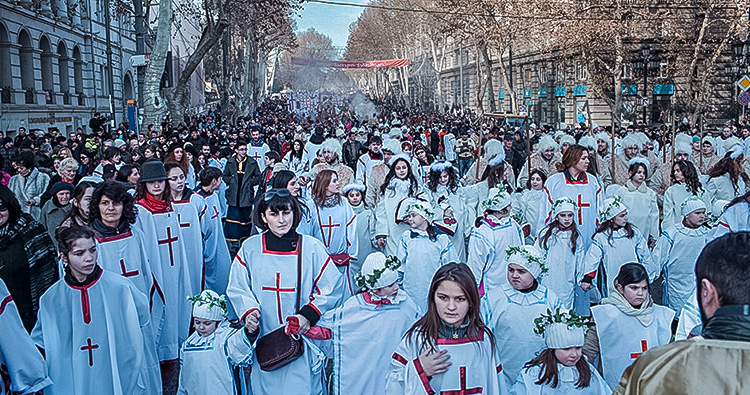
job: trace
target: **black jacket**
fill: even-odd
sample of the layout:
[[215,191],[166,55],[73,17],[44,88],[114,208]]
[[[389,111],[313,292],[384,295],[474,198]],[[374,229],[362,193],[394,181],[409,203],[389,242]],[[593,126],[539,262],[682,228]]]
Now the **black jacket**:
[[357,161],[363,150],[363,145],[359,141],[355,140],[354,142],[347,140],[343,145],[343,163],[353,169],[356,169],[356,165]]
[[252,207],[255,194],[255,188],[259,183],[261,179],[261,173],[257,163],[252,157],[246,157],[244,172],[241,182],[238,172],[238,163],[235,154],[228,160],[223,173],[223,180],[227,185],[226,197],[228,206],[243,207]]

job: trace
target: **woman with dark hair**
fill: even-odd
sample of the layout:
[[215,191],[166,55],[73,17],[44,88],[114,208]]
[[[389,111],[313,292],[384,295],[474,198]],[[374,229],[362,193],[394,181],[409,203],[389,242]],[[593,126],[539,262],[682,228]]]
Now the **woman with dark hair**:
[[661,225],[662,229],[666,229],[670,226],[681,221],[681,203],[691,196],[695,196],[709,204],[709,200],[698,177],[698,173],[695,167],[691,161],[678,160],[673,164],[671,175],[672,185],[665,191],[663,201],[663,217]]
[[536,168],[531,171],[531,175],[526,182],[523,190],[512,194],[513,200],[513,216],[520,223],[525,223],[529,225],[527,239],[530,243],[537,237],[540,229],[538,228],[540,220],[540,208],[543,200],[547,198],[544,190],[544,186],[547,179],[547,174],[540,168]]
[[129,191],[130,189],[134,194],[136,185],[139,183],[140,177],[140,165],[136,163],[132,164],[128,164],[124,165],[117,171],[115,181],[123,183]]
[[452,242],[457,261],[466,263],[466,254],[465,241],[471,229],[471,214],[466,205],[465,189],[459,185],[460,178],[456,169],[447,161],[433,162],[430,167],[426,193],[432,206],[437,210],[437,217],[433,219],[436,226],[448,234]]
[[414,151],[414,156],[415,162],[417,175],[420,182],[424,184],[428,184],[430,180],[430,167],[434,161],[434,157],[427,150],[423,145],[418,145]]
[[87,181],[80,181],[73,191],[71,198],[72,207],[61,224],[59,225],[62,227],[68,227],[73,225],[84,226],[88,226],[90,222],[89,216],[91,196],[97,184]]
[[144,247],[154,272],[161,274],[156,277],[154,288],[156,303],[164,303],[165,314],[157,340],[158,346],[158,357],[162,364],[162,381],[168,386],[178,371],[178,353],[180,345],[187,339],[191,316],[191,305],[185,297],[191,294],[191,274],[185,251],[180,223],[172,205],[170,188],[167,173],[162,162],[151,160],[142,164],[142,176],[135,195],[137,215],[134,227],[142,232],[146,243]]
[[[318,321],[321,315],[340,305],[340,290],[345,287],[344,278],[331,262],[324,245],[313,237],[298,234],[295,230],[301,219],[301,212],[298,201],[286,188],[278,189],[273,188],[264,193],[257,201],[253,211],[253,222],[262,229],[263,233],[251,236],[244,242],[231,266],[227,295],[245,327],[253,342],[275,331],[286,327],[286,332],[301,337]],[[272,393],[323,394],[323,362],[321,352],[306,339],[303,343],[304,351],[302,356],[275,370],[251,369],[252,392],[260,394]],[[256,348],[252,364],[258,366],[257,355],[266,352]],[[280,292],[267,292],[272,287]]]
[[39,171],[35,166],[34,154],[30,152],[24,152],[13,158],[12,163],[18,174],[11,177],[8,188],[13,192],[20,203],[24,213],[30,214],[33,219],[38,221],[41,214],[42,197],[48,186],[50,178],[47,174]]
[[402,207],[402,203],[405,199],[419,197],[422,193],[419,182],[413,173],[409,158],[401,154],[392,157],[389,165],[390,169],[380,190],[380,198],[376,210],[377,223],[376,228],[376,238],[379,248],[385,248],[384,253],[388,255],[396,255],[399,237],[410,227],[402,221],[406,215],[406,207]]
[[646,158],[636,156],[630,159],[629,164],[629,177],[624,186],[613,184],[608,187],[606,191],[610,197],[621,196],[623,204],[627,207],[639,208],[630,212],[630,223],[637,227],[652,247],[660,235],[659,226],[659,211],[656,194],[651,188],[647,187],[646,182],[649,176],[650,164]]
[[589,150],[585,147],[578,145],[571,145],[565,150],[561,163],[557,163],[557,168],[559,172],[549,177],[545,185],[546,198],[542,201],[537,229],[541,229],[552,221],[552,202],[564,197],[572,199],[577,205],[576,224],[587,249],[590,244],[591,239],[597,228],[597,221],[599,212],[601,187],[595,175],[587,173],[589,162]]
[[0,185],[0,278],[5,282],[16,305],[25,329],[30,332],[36,322],[39,305],[39,298],[58,278],[58,268],[55,246],[43,226],[32,218],[29,214],[23,213],[20,204],[10,189]]
[[320,240],[323,238],[320,232],[320,228],[317,224],[311,210],[314,203],[311,199],[304,197],[301,192],[301,187],[298,183],[297,175],[291,171],[287,170],[282,170],[272,178],[270,183],[271,189],[280,189],[284,188],[288,190],[292,196],[296,198],[299,204],[301,212],[301,219],[296,229],[298,233],[312,236]]
[[669,308],[653,303],[649,290],[649,276],[645,267],[638,263],[626,263],[620,267],[614,280],[614,291],[607,297],[602,300],[602,304],[591,308],[592,316],[596,326],[587,333],[582,353],[590,360],[600,356],[604,379],[611,388],[616,387],[625,369],[640,355],[650,349],[670,342],[672,332],[671,327],[675,312]]
[[717,164],[708,171],[709,178],[706,185],[707,196],[711,206],[718,200],[730,201],[739,196],[747,192],[746,185],[747,177],[744,173],[741,165],[737,160],[730,157],[724,157]]
[[95,164],[94,160],[95,154],[92,150],[84,149],[80,151],[80,165],[76,175],[83,177],[92,175],[95,168]]
[[593,365],[588,362],[582,355],[582,347],[585,341],[586,329],[595,326],[589,318],[578,316],[571,310],[557,310],[543,313],[535,321],[534,332],[544,337],[546,348],[540,352],[537,356],[525,364],[511,390],[513,394],[522,395],[561,394],[583,394],[600,395],[611,394],[612,391]]
[[187,187],[186,176],[177,162],[168,162],[164,164],[167,174],[170,193],[170,199],[179,224],[182,237],[181,242],[184,247],[186,256],[191,258],[188,261],[193,295],[199,293],[202,289],[202,283],[204,271],[203,250],[203,241],[200,223],[200,214],[197,209],[200,205],[200,197]]
[[301,140],[294,140],[292,144],[292,149],[283,157],[282,163],[297,176],[301,175],[309,170],[308,163],[305,153],[305,143]]
[[504,369],[497,358],[494,334],[483,321],[480,312],[480,299],[475,280],[469,267],[462,263],[448,263],[436,271],[429,288],[428,308],[425,314],[407,331],[393,355],[384,394],[440,393],[469,393],[506,394],[506,385],[500,374]]
[[116,169],[119,169],[122,165],[121,161],[122,153],[119,148],[113,147],[115,146],[111,146],[104,149],[101,159],[100,163],[94,170],[93,174],[102,177],[104,173],[104,167],[108,164],[114,165]]

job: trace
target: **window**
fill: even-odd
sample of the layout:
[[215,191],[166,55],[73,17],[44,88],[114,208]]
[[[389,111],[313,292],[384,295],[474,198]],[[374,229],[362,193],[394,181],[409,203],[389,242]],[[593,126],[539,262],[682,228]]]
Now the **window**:
[[532,71],[530,68],[526,68],[524,72],[524,78],[525,82],[530,83],[532,78]]
[[539,119],[540,123],[547,123],[548,121],[548,113],[547,115],[548,107],[548,103],[546,102],[541,102],[540,104]]
[[556,81],[560,83],[564,83],[566,75],[565,74],[565,65],[561,63],[556,68]]
[[587,78],[587,66],[584,64],[580,62],[576,62],[575,69],[576,76],[576,80],[586,80]]
[[633,68],[631,63],[622,63],[622,79],[632,79],[633,77]]
[[557,121],[560,123],[565,123],[566,121],[566,113],[565,102],[560,102],[558,103],[557,112]]
[[661,78],[667,78],[669,74],[669,64],[667,60],[661,60],[659,64],[659,72],[658,77]]
[[541,65],[538,72],[539,74],[539,80],[541,84],[546,84],[548,81],[549,76],[548,73],[547,67],[543,65]]

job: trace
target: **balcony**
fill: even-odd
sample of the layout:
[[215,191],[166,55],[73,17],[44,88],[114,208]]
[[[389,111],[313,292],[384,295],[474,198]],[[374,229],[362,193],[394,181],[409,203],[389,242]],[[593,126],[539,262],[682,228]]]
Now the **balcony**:
[[26,88],[25,91],[25,104],[35,104],[34,91],[32,88]]
[[45,100],[46,104],[54,104],[55,102],[55,95],[53,91],[51,90],[46,90],[46,89],[42,91],[45,93]]
[[72,104],[71,103],[71,94],[68,92],[63,92],[63,104],[68,105]]

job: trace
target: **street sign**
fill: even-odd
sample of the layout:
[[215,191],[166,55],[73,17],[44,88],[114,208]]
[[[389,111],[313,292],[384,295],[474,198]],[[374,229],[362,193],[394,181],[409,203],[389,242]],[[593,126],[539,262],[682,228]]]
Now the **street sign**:
[[743,106],[748,105],[749,102],[750,104],[750,92],[743,92],[739,94],[737,98],[738,103]]
[[131,56],[130,61],[132,67],[141,67],[146,66],[149,64],[150,58],[150,54],[147,54],[143,55],[135,55]]
[[640,103],[642,107],[648,107],[650,103],[650,99],[647,97],[643,97],[640,99]]
[[519,115],[526,115],[527,110],[526,106],[522,105],[523,106],[519,106]]
[[750,77],[747,76],[749,75],[743,75],[736,83],[738,87],[740,87],[743,91],[747,91],[750,87]]

